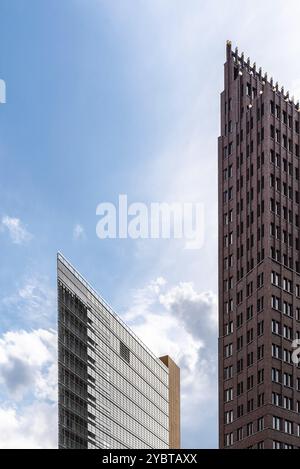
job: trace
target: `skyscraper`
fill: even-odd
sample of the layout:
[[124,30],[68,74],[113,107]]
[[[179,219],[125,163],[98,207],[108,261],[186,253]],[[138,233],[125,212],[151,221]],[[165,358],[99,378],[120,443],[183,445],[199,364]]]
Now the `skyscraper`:
[[102,448],[106,449],[131,448],[180,448],[180,398],[179,367],[167,356],[158,358],[145,346],[76,270],[62,255],[58,253],[57,264],[58,288],[58,359],[59,381],[59,448]]
[[221,448],[300,448],[300,368],[292,361],[293,340],[300,337],[299,190],[299,103],[295,103],[288,93],[235,49],[228,41],[224,74],[224,90],[221,94],[221,134],[218,147],[219,172],[219,439]]

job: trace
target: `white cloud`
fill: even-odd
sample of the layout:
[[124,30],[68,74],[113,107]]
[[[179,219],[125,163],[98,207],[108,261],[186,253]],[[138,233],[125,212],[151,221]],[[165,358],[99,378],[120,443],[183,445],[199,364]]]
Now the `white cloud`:
[[57,405],[54,403],[34,403],[34,404],[26,406],[20,410],[12,406],[0,407],[0,449],[53,449],[57,448]]
[[192,283],[188,282],[180,282],[179,285],[172,288],[164,294],[161,294],[159,298],[161,304],[169,311],[183,322],[191,334],[195,336],[200,335],[207,338],[212,334],[215,335],[216,330],[218,323],[217,299],[215,294],[212,292],[196,292]]
[[84,228],[81,224],[76,224],[73,229],[73,239],[76,240],[85,239],[86,236]]
[[[134,331],[157,356],[168,354],[177,362],[181,369],[182,423],[183,436],[193,429],[195,442],[200,429],[217,416],[217,409],[217,305],[216,296],[210,292],[197,292],[192,283],[181,283],[176,286],[168,286],[166,280],[160,278],[144,288],[135,292],[132,306],[124,317]],[[197,443],[201,447],[201,440]],[[190,444],[184,440],[185,445]]]
[[52,329],[48,330],[38,329],[31,332],[27,332],[23,330],[12,332],[6,332],[0,339],[0,384],[5,391],[15,400],[22,400],[28,393],[33,394],[35,398],[55,400],[57,396],[56,391],[57,374],[56,371],[56,356],[57,343],[56,334]]
[[32,236],[27,230],[19,218],[15,218],[5,215],[7,216],[3,216],[1,221],[0,228],[1,231],[7,230],[11,239],[11,241],[15,244],[23,244],[31,240]]
[[[217,359],[216,346],[217,336],[216,319],[216,298],[212,293],[197,292],[191,283],[182,283],[170,287],[166,280],[160,277],[144,288],[134,293],[133,305],[124,318],[131,326],[139,337],[159,356],[169,354],[181,367],[182,417],[183,435],[192,430],[196,436],[200,427],[206,425],[217,412],[216,379],[216,363]],[[30,332],[22,330],[7,332],[0,337],[0,393],[4,398],[0,407],[0,435],[2,428],[7,428],[4,438],[1,438],[0,446],[6,448],[56,447],[57,421],[56,407],[57,393],[57,376],[56,333],[52,330],[38,329]],[[33,400],[33,404],[27,404],[28,400]]]
[[[34,275],[26,278],[20,286],[16,288],[16,293],[6,297],[1,300],[0,305],[7,311],[8,307],[13,315],[14,319],[18,318],[23,323],[29,323],[33,328],[36,324],[44,326],[52,323],[55,316],[56,306],[56,292],[49,283],[49,279],[47,277]],[[10,318],[6,318],[7,321]]]
[[22,330],[7,332],[0,337],[0,392],[1,396],[0,415],[0,448],[57,448],[57,339],[55,331],[39,329],[29,332]]

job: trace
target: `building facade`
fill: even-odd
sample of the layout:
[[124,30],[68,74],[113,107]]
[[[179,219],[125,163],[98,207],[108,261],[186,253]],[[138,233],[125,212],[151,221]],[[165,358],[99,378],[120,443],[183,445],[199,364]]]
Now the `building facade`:
[[224,72],[224,90],[221,94],[221,135],[218,142],[219,232],[219,443],[221,448],[282,448],[287,449],[300,447],[300,370],[293,354],[294,340],[300,338],[300,309],[299,180],[299,103],[295,103],[288,93],[235,49],[228,42]]
[[58,290],[58,373],[59,427],[59,448],[76,448],[80,449],[157,448],[161,449],[180,446],[179,369],[169,357],[157,358],[134,334],[76,270],[62,255],[58,253],[57,264]]

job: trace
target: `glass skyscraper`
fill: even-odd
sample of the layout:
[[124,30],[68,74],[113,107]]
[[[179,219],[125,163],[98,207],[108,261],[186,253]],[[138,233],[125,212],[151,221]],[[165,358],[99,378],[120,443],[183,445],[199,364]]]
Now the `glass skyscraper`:
[[66,259],[58,253],[57,264],[58,290],[58,339],[59,401],[59,447],[88,449],[99,448],[109,449],[128,448],[178,448],[180,444],[180,377],[179,367],[167,356],[158,359],[126,325]]

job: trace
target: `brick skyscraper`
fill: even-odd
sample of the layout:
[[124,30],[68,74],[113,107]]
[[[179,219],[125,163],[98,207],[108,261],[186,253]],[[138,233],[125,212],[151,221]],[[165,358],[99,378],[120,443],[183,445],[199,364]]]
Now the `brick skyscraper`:
[[293,363],[292,356],[293,350],[292,341],[300,337],[300,312],[299,193],[300,189],[299,174],[299,103],[295,104],[289,94],[253,64],[233,50],[227,42],[224,90],[221,94],[221,135],[219,139],[219,388],[219,428],[220,448],[300,448],[300,368]]

